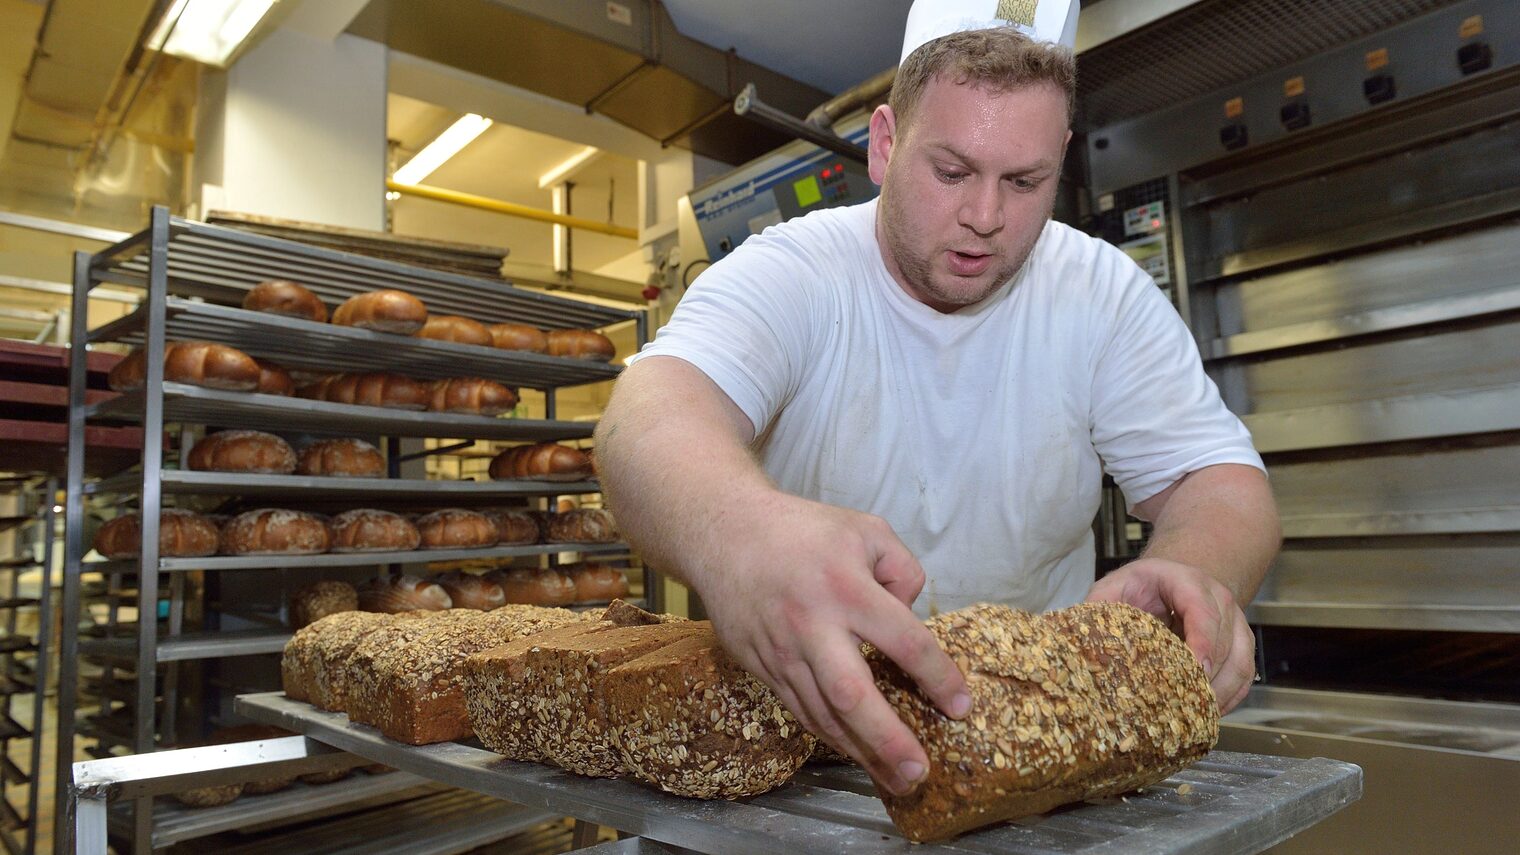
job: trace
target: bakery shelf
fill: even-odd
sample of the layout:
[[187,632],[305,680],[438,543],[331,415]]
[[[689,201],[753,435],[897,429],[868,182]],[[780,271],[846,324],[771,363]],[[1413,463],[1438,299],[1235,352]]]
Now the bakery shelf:
[[38,606],[39,600],[35,598],[24,597],[0,598],[0,609],[8,609]]
[[[591,437],[595,423],[522,419],[411,411],[344,404],[265,394],[230,392],[185,384],[163,383],[164,421],[235,426],[241,428],[280,431],[303,430],[344,435],[371,434],[404,437],[432,437],[487,440],[554,441]],[[87,417],[137,421],[142,419],[144,393],[139,390],[85,409]]]
[[[254,655],[280,652],[292,634],[288,631],[259,630],[200,632],[161,637],[156,646],[156,661],[160,663],[226,657]],[[80,655],[92,655],[107,659],[135,661],[138,639],[134,636],[99,639],[80,639],[79,646]]]
[[[154,807],[153,847],[157,849],[187,840],[261,824],[294,822],[334,807],[365,800],[396,799],[418,794],[430,783],[412,774],[397,772],[375,775],[358,772],[346,779],[332,784],[314,785],[298,782],[284,790],[266,795],[242,796],[230,804],[208,808],[189,808],[170,798],[159,799]],[[124,810],[111,812],[110,822],[124,834],[129,831],[130,813]]]
[[12,784],[29,783],[32,777],[8,756],[0,756],[0,778],[8,785]]
[[[168,340],[207,340],[230,345],[253,356],[285,367],[325,372],[392,372],[420,379],[444,379],[463,376],[484,377],[509,385],[537,388],[560,387],[614,379],[620,371],[620,365],[403,336],[170,297],[166,307],[166,336]],[[135,345],[142,344],[148,307],[144,307],[93,332],[91,341],[115,341]]]
[[1106,804],[1087,804],[967,834],[945,844],[911,844],[897,834],[863,770],[852,766],[807,767],[789,784],[764,795],[735,801],[699,801],[665,794],[627,780],[583,778],[549,766],[509,761],[474,744],[450,743],[413,747],[386,739],[372,728],[350,723],[344,714],[322,711],[274,692],[239,697],[235,708],[243,716],[301,733],[318,742],[450,785],[574,817],[698,852],[752,855],[823,853],[940,853],[963,852],[1038,853],[1187,852],[1252,853],[1282,841],[1358,799],[1363,786],[1359,767],[1325,758],[1301,759],[1217,751],[1159,784]]
[[32,567],[41,566],[41,562],[33,558],[14,558],[10,559],[0,560],[0,570],[7,569],[27,568]]
[[[504,282],[451,274],[365,256],[338,252],[292,241],[171,217],[167,221],[167,274],[170,293],[237,305],[252,286],[269,278],[297,281],[319,295],[331,310],[350,296],[389,287],[406,291],[421,299],[432,313],[462,315],[485,323],[504,322],[529,323],[546,329],[599,327],[643,317],[643,312],[617,309],[516,288]],[[149,229],[97,254],[91,264],[92,280],[144,287],[148,284],[151,236]]]
[[29,636],[21,635],[6,635],[0,637],[0,654],[5,654],[36,649],[36,641]]
[[[170,495],[233,495],[249,497],[352,499],[356,501],[380,499],[436,501],[440,503],[475,503],[511,498],[599,493],[601,487],[594,481],[558,482],[526,481],[458,481],[328,477],[231,473],[182,470],[164,470],[160,477],[163,493]],[[141,488],[141,473],[127,473],[89,485],[88,494],[136,492]]]
[[[470,549],[443,549],[391,552],[324,553],[311,555],[254,555],[171,558],[160,559],[160,571],[165,572],[202,570],[249,570],[364,566],[387,564],[412,564],[477,559],[483,560],[571,552],[592,554],[624,552],[630,548],[624,543],[589,544],[579,543],[552,543]],[[109,561],[84,562],[84,572],[135,572],[137,564],[135,558]]]
[[32,520],[38,518],[34,515],[22,515],[20,516],[0,516],[0,532],[8,531]]

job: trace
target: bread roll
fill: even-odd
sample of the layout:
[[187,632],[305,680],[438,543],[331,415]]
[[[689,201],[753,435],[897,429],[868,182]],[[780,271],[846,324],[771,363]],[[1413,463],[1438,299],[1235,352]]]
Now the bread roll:
[[494,346],[500,349],[541,353],[546,353],[548,349],[547,335],[540,329],[528,325],[504,323],[489,326]]
[[496,480],[510,480],[517,479],[559,481],[583,480],[591,475],[591,468],[586,454],[578,449],[554,443],[542,443],[515,447],[499,453],[490,463],[489,470],[490,477]]
[[301,318],[319,323],[326,323],[328,315],[327,308],[313,292],[301,285],[285,280],[267,280],[256,285],[245,295],[242,305],[244,309]]
[[622,570],[608,565],[588,562],[568,568],[568,574],[575,586],[577,603],[596,602],[609,602],[628,595],[629,586],[627,579]]
[[420,537],[417,527],[403,516],[385,510],[367,509],[355,509],[340,514],[331,521],[333,536],[331,552],[408,551],[418,549]]
[[1156,619],[1134,607],[1118,603],[1087,603],[1040,616],[988,603],[936,616],[927,625],[965,674],[973,699],[972,716],[960,723],[942,715],[904,672],[877,651],[868,656],[877,684],[928,753],[928,777],[908,796],[881,795],[890,817],[908,839],[920,841],[940,839],[992,823],[1040,813],[1069,802],[1112,796],[1157,782],[1205,755],[1218,738],[1219,712],[1206,674],[1186,644]]
[[[207,342],[172,342],[165,345],[164,380],[230,391],[254,391],[259,385],[260,371],[258,363],[245,353],[229,346]],[[145,352],[139,347],[113,367],[108,376],[108,385],[113,391],[126,392],[142,388],[145,382],[146,368]]]
[[452,608],[452,599],[444,588],[435,582],[408,575],[404,575],[393,579],[376,579],[366,583],[358,589],[359,606],[362,611],[394,614],[420,610],[442,610]]
[[221,553],[231,555],[266,554],[314,554],[326,552],[331,544],[331,536],[327,523],[321,518],[313,514],[291,510],[264,508],[240,514],[228,523],[221,532]]
[[294,452],[285,440],[273,434],[248,430],[228,430],[209,435],[197,442],[189,452],[186,462],[190,470],[271,474],[289,474],[295,471],[297,461]]
[[486,513],[496,526],[499,544],[506,545],[530,544],[540,542],[540,532],[538,523],[527,510],[505,509]]
[[356,589],[347,582],[332,580],[323,580],[307,585],[292,594],[289,607],[291,629],[296,630],[311,624],[329,615],[358,609],[358,597]]
[[[297,735],[293,732],[272,725],[248,724],[221,728],[214,731],[206,742],[207,745],[220,745],[282,738]],[[242,795],[263,795],[281,791],[294,784],[295,776],[264,779],[243,783]]]
[[[218,532],[214,523],[204,516],[180,509],[162,509],[160,514],[159,557],[197,557],[213,555],[217,552]],[[94,549],[109,559],[130,559],[139,557],[141,541],[141,521],[138,514],[132,513],[116,517],[103,525],[98,531],[94,540]]]
[[610,362],[615,355],[615,348],[611,340],[601,333],[589,330],[552,330],[547,333],[548,355],[553,356],[604,362]]
[[421,338],[478,346],[489,347],[493,346],[493,338],[489,329],[484,325],[471,319],[458,316],[434,315],[428,317],[426,322],[416,335]]
[[340,477],[383,477],[386,472],[386,463],[380,452],[374,445],[357,439],[341,438],[316,441],[302,450],[295,471],[301,475]]
[[553,543],[608,543],[615,542],[618,536],[611,513],[602,509],[575,509],[560,513],[552,514],[547,517],[547,541]]
[[499,584],[508,603],[544,606],[560,606],[572,604],[576,601],[576,586],[569,576],[553,569],[533,568],[511,568],[506,570],[493,571],[486,576]]
[[511,388],[489,380],[477,378],[457,378],[445,380],[440,380],[432,382],[432,393],[428,409],[434,412],[447,412],[495,416],[512,410],[518,404],[518,396]]
[[381,407],[408,410],[426,410],[431,400],[431,391],[428,385],[403,376],[385,373],[342,374],[327,382],[322,391],[323,399],[336,403]]
[[256,390],[257,393],[285,396],[294,396],[296,387],[292,376],[283,368],[275,364],[264,362],[259,362],[260,376]]
[[331,323],[403,335],[412,335],[422,329],[428,318],[428,313],[422,301],[405,292],[397,290],[380,290],[354,296],[344,301],[333,313]]
[[486,517],[480,513],[463,509],[453,508],[440,510],[424,515],[417,520],[417,526],[421,534],[422,549],[482,548],[497,545],[496,526]]
[[504,593],[498,583],[483,576],[460,571],[454,571],[433,578],[450,596],[453,608],[475,609],[484,611],[498,608],[506,604]]
[[328,375],[307,383],[298,385],[295,391],[295,396],[300,398],[314,400],[326,400],[326,393],[328,388],[340,375]]

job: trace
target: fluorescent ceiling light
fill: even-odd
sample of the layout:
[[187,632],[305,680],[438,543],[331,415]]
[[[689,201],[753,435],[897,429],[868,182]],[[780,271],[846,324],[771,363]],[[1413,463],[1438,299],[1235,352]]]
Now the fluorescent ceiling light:
[[402,184],[416,184],[433,172],[491,126],[493,120],[472,113],[466,115],[454,123],[395,172],[392,180]]
[[148,46],[152,49],[222,68],[273,6],[276,0],[175,0],[149,39]]
[[566,177],[600,153],[599,149],[593,146],[587,146],[582,150],[576,153],[555,167],[546,172],[539,178],[538,185],[539,189],[546,189],[563,181]]

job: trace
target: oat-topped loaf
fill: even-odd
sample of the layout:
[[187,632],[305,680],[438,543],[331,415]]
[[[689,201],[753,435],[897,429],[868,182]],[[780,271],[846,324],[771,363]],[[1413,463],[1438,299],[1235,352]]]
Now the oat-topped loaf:
[[695,798],[737,798],[766,792],[786,782],[811,755],[815,742],[770,689],[725,654],[710,626],[705,621],[698,632],[606,671],[598,687],[606,721],[611,722],[622,765],[641,779],[671,793]]
[[282,658],[282,684],[286,695],[294,700],[308,701],[321,708],[342,711],[344,701],[344,691],[342,665],[356,644],[374,630],[396,620],[396,615],[351,611],[346,611],[326,616],[297,630],[285,646]]
[[1134,607],[1115,603],[1088,603],[1040,616],[996,605],[980,605],[932,618],[927,625],[966,675],[973,698],[972,714],[961,722],[943,716],[902,671],[876,652],[869,657],[880,688],[929,753],[928,778],[906,797],[882,796],[895,825],[911,840],[937,840],[988,824],[1042,812],[1068,802],[1113,795],[1154,783],[1204,756],[1217,740],[1219,723],[1215,698],[1203,670],[1187,646],[1156,619]]
[[465,709],[463,690],[463,662],[470,654],[563,624],[584,623],[582,616],[568,610],[528,607],[488,611],[464,610],[431,613],[377,646],[358,645],[348,675],[359,689],[350,691],[348,711],[352,721],[373,725],[388,737],[409,744],[424,744],[468,738],[472,732]]

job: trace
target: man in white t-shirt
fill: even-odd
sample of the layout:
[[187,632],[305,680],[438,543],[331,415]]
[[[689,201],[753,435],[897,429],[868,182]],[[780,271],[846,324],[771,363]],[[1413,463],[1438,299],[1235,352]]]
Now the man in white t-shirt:
[[[1093,599],[1126,601],[1170,621],[1201,660],[1225,711],[1243,700],[1254,673],[1253,640],[1241,609],[1252,597],[1279,543],[1276,512],[1261,464],[1240,421],[1224,408],[1184,324],[1151,281],[1119,250],[1050,220],[1072,111],[1075,67],[1070,52],[1003,28],[946,35],[915,51],[901,66],[890,100],[870,120],[870,174],[883,188],[873,203],[817,212],[768,229],[707,270],[686,294],[671,321],[620,378],[596,437],[603,483],[625,534],[651,564],[699,592],[728,651],[771,686],[805,725],[860,761],[883,787],[905,793],[925,776],[926,755],[874,686],[858,646],[867,641],[897,661],[949,716],[963,717],[971,704],[962,675],[918,620],[926,614],[991,600],[1039,611]],[[1135,514],[1156,525],[1147,554],[1094,584],[1093,520],[1104,470],[1115,476]]]

